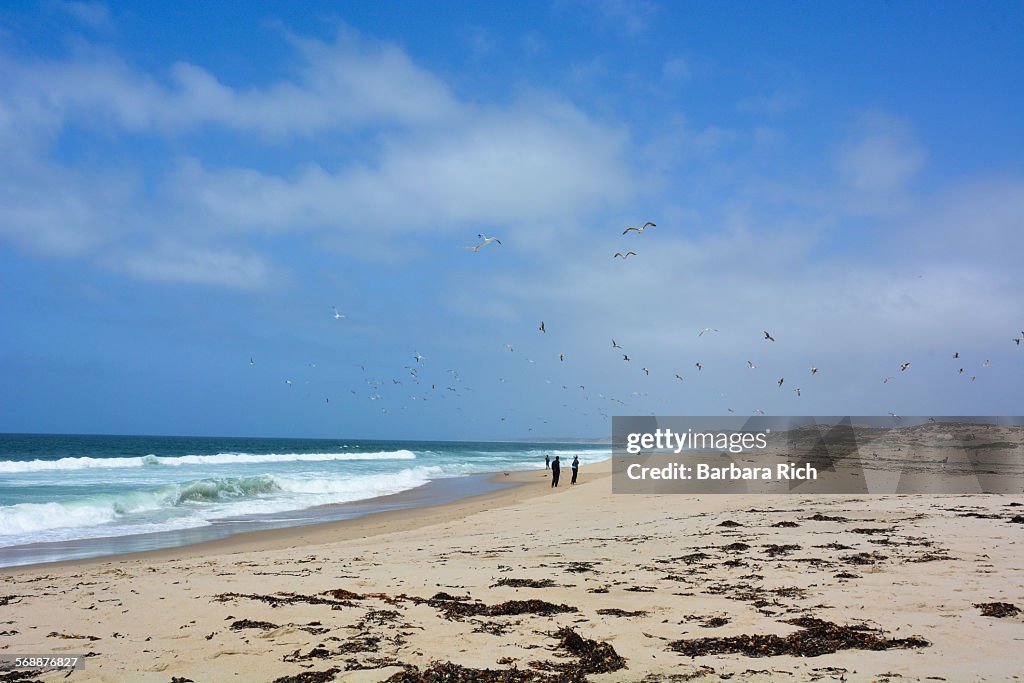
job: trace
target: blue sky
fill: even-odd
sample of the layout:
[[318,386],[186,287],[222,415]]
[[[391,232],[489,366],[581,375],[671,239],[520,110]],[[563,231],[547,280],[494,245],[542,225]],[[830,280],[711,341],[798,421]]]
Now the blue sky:
[[[609,434],[611,415],[645,414],[944,415],[1019,415],[1024,374],[1024,312],[1019,261],[1024,249],[1024,4],[1003,3],[672,3],[562,0],[526,3],[104,3],[47,1],[0,7],[0,391],[0,431],[473,439]],[[470,252],[481,231],[502,241]],[[651,220],[658,227],[625,236],[621,230]]]

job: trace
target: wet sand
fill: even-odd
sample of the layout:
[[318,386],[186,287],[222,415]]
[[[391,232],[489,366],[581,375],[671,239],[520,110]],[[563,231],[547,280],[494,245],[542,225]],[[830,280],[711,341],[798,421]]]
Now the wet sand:
[[162,681],[453,681],[890,680],[1006,681],[1022,674],[1024,589],[1024,497],[1001,495],[884,496],[852,495],[612,495],[609,462],[583,469],[579,486],[550,488],[546,472],[521,472],[500,478],[520,485],[435,507],[392,511],[350,521],[250,534],[193,546],[120,557],[5,570],[0,595],[0,654],[92,653],[82,671],[41,673],[27,680]]

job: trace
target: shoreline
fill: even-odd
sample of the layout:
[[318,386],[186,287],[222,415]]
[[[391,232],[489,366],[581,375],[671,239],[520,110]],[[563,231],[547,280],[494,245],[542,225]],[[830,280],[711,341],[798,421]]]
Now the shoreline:
[[[177,560],[192,560],[214,555],[227,555],[265,550],[272,551],[318,546],[326,543],[367,538],[378,535],[412,530],[465,517],[485,510],[552,493],[549,487],[529,486],[550,479],[550,470],[531,469],[502,472],[480,473],[433,480],[420,486],[396,493],[319,508],[377,508],[347,518],[318,521],[303,524],[242,531],[218,538],[149,549],[15,565],[0,566],[0,575],[9,576],[38,571],[92,567],[97,565],[133,562],[161,562]],[[484,480],[491,490],[454,496],[431,496],[427,489],[475,478]],[[610,476],[610,458],[587,465],[589,481]],[[105,539],[85,539],[89,541],[101,541]]]

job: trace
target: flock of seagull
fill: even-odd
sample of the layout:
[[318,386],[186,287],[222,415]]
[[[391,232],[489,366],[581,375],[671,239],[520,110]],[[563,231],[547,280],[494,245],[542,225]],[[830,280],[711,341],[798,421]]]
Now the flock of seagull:
[[[391,377],[391,385],[396,386],[408,382],[419,389],[408,395],[408,400],[425,402],[435,398],[444,400],[461,398],[474,389],[463,384],[458,370],[452,368],[445,371],[447,376],[440,382],[435,379],[428,381],[419,373],[425,368],[426,356],[416,351],[410,356],[414,364],[403,366],[408,375],[403,379]],[[383,400],[382,388],[386,383],[385,379],[365,377],[366,398],[371,401]],[[475,245],[461,247],[476,254],[483,248],[493,244],[503,245],[499,238],[478,233],[477,237],[480,241]],[[595,399],[626,407],[627,402],[616,397],[586,393],[586,386],[581,384],[579,388],[585,400]],[[638,227],[627,227],[621,234],[626,235],[633,232],[640,236],[649,228],[657,227],[654,222],[648,221]],[[634,360],[613,337],[611,341],[611,348],[622,352],[622,361],[628,363]],[[615,251],[613,258],[620,258],[624,261],[637,255],[636,250]],[[718,328],[704,327],[697,331],[698,338],[720,333]],[[341,321],[348,317],[332,305],[331,310],[334,321]],[[775,343],[777,338],[768,330],[763,330],[762,342]],[[899,363],[899,373],[906,373],[911,365],[909,361]],[[600,406],[594,410],[605,420],[609,419],[608,413]],[[547,325],[541,320],[537,329],[542,334],[547,335]],[[1019,347],[1024,339],[1024,329],[1019,336],[1011,339]],[[759,367],[752,360],[746,360],[746,368],[753,371]],[[818,375],[818,367],[812,364],[809,369],[809,377]],[[646,393],[633,391],[628,398],[644,398]],[[799,385],[792,390],[798,398],[802,396],[804,390]],[[567,356],[563,350],[558,352],[559,363],[565,363]],[[895,375],[882,377],[882,383],[887,384],[895,380]],[[776,383],[780,390],[786,382],[786,377],[779,377]],[[640,369],[646,378],[650,376],[651,370],[643,365]],[[694,366],[699,373],[705,368],[699,359]],[[515,348],[511,342],[504,345],[508,352],[514,352]],[[673,377],[680,382],[685,382],[683,375],[677,372]],[[287,378],[283,381],[289,387],[294,386],[294,379]],[[755,409],[752,414],[765,415],[765,410]],[[982,364],[983,369],[990,367],[990,361],[986,359]],[[538,416],[537,422],[545,424],[549,421]],[[381,411],[385,416],[389,412],[387,407],[382,407]],[[960,359],[960,352],[954,352],[953,359]],[[250,356],[249,365],[256,365],[255,359]],[[960,367],[957,374],[963,375],[966,368]],[[527,363],[534,366],[535,360],[526,358]],[[977,380],[977,375],[969,375],[971,382]],[[561,384],[562,391],[568,391],[568,385]],[[500,422],[507,422],[507,416],[500,416]],[[358,396],[356,389],[350,389],[351,394]],[[359,365],[365,375],[366,369],[364,364]],[[498,382],[503,384],[506,380],[499,376]],[[562,403],[563,408],[571,408],[570,404]],[[728,413],[735,413],[734,408],[728,407]],[[330,403],[330,397],[324,397],[325,403]],[[545,379],[546,384],[552,384],[552,379]],[[408,409],[408,404],[400,406],[404,410]],[[895,413],[890,413],[895,419],[899,419]],[[527,430],[533,432],[533,425]]]

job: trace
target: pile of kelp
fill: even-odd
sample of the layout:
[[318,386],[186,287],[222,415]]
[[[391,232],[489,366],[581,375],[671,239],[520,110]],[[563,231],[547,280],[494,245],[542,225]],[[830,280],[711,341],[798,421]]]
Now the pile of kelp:
[[799,631],[786,636],[770,634],[764,635],[746,635],[673,641],[668,645],[669,649],[690,657],[721,654],[742,654],[749,657],[762,657],[786,655],[804,657],[814,657],[848,649],[871,650],[884,650],[898,648],[914,648],[931,646],[929,642],[916,636],[899,639],[886,639],[877,632],[863,626],[844,626],[812,617],[802,617],[784,622],[801,627]]

